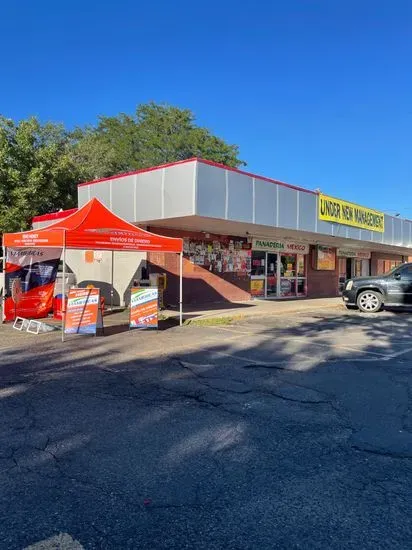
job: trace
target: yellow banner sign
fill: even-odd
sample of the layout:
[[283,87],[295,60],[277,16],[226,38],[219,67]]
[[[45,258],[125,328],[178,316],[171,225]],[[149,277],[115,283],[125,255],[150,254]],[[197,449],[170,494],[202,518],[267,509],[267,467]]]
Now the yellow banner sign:
[[382,233],[384,232],[384,214],[380,212],[345,201],[321,194],[319,196],[319,219],[326,221],[333,222]]

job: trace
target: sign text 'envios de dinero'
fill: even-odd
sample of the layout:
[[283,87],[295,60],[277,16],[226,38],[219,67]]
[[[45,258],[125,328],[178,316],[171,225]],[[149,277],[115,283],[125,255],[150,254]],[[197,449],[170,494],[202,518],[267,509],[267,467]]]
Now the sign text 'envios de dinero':
[[345,201],[321,194],[319,196],[319,208],[318,215],[320,220],[339,223],[367,230],[384,233],[384,214],[380,212]]

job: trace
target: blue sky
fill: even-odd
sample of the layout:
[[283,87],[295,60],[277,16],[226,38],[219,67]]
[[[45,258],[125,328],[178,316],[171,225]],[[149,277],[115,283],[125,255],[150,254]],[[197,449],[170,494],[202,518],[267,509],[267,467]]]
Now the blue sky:
[[412,3],[408,0],[295,0],[248,2],[227,0],[200,2],[182,0],[86,1],[17,0],[2,3],[0,43],[0,113],[16,119],[33,114],[71,126],[95,122],[98,115],[133,111],[138,103],[155,100],[190,108],[195,112],[198,122],[230,142],[237,143],[250,171],[328,193],[384,210],[394,210],[412,218]]

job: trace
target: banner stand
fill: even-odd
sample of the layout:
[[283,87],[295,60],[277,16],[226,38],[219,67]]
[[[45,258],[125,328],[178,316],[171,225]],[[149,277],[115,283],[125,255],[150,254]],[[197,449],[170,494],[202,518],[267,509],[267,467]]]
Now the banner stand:
[[129,330],[134,329],[141,329],[145,330],[150,329],[154,329],[158,330],[159,295],[159,289],[154,287],[136,287],[131,288],[130,309],[130,315]]
[[100,296],[100,289],[96,288],[73,288],[69,290],[68,294],[65,318],[65,322],[63,330],[64,334],[87,334],[97,336],[97,331],[101,330],[104,335],[103,314]]

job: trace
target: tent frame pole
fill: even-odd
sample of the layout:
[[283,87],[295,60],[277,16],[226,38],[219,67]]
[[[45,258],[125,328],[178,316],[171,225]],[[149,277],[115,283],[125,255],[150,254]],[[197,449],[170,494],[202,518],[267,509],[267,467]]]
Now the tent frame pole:
[[6,291],[6,264],[7,248],[8,247],[4,246],[2,247],[3,253],[3,285],[2,306],[2,323],[6,322],[5,321],[5,311]]
[[184,325],[183,324],[183,251],[181,251],[179,255],[180,272],[179,277],[179,316],[180,326]]
[[66,230],[64,230],[63,239],[63,269],[62,278],[63,276],[62,285],[62,342],[64,342],[65,331],[66,309],[66,300],[65,296],[66,288],[65,290],[66,270]]
[[110,306],[110,310],[113,311],[113,299],[114,291],[113,287],[114,283],[114,250],[112,250],[111,253],[111,287]]

